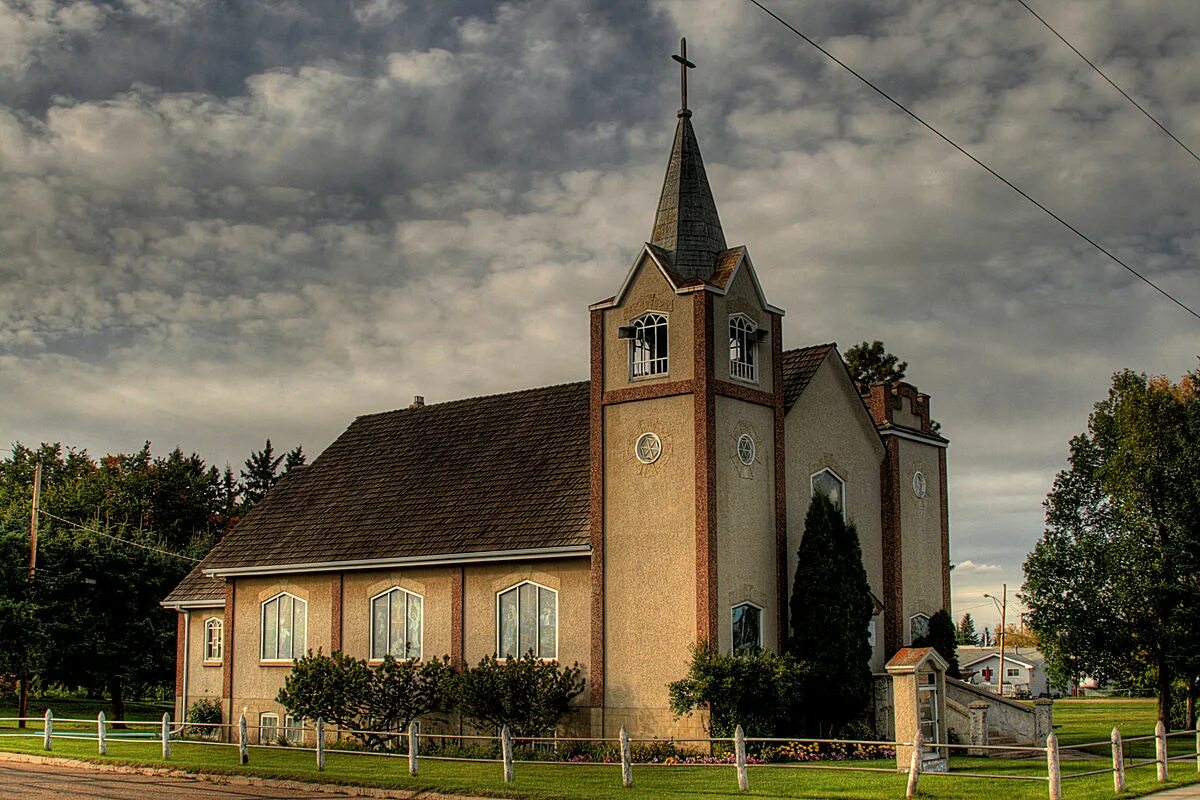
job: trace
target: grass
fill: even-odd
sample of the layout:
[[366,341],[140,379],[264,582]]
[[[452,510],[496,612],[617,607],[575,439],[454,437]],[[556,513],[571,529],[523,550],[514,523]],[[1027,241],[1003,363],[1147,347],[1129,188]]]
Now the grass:
[[[186,771],[233,774],[484,796],[548,799],[620,798],[624,800],[740,797],[733,766],[635,766],[635,788],[621,788],[619,765],[515,764],[516,782],[503,785],[500,764],[422,760],[418,778],[408,777],[405,759],[329,753],[325,773],[316,772],[312,751],[252,748],[248,767],[238,765],[236,748],[175,742],[169,766]],[[889,771],[879,773],[769,766],[750,766],[751,797],[772,798],[902,798],[907,776]],[[1153,727],[1153,704],[1137,700],[1103,704],[1096,701],[1065,701],[1054,706],[1060,739],[1066,744],[1103,740],[1115,723],[1128,735],[1149,733]],[[952,776],[922,776],[921,795],[940,800],[964,800],[1003,792],[1007,800],[1047,798],[1045,781],[1003,781],[965,778]],[[112,763],[163,766],[157,742],[110,740],[108,757],[98,758],[94,741],[55,738],[54,755]],[[1046,768],[1042,758],[988,759],[954,757],[953,770],[1023,777],[1044,777]],[[1104,774],[1065,780],[1063,788],[1067,800],[1113,797],[1111,775]],[[1143,795],[1165,787],[1156,783],[1153,766],[1128,770],[1129,797]],[[40,738],[0,738],[0,750],[42,754]],[[1197,779],[1192,761],[1172,762],[1173,787]],[[1065,761],[1064,776],[1106,766],[1107,759]],[[852,762],[852,764],[893,770],[894,761]],[[161,716],[161,709],[143,709],[152,720]],[[1190,740],[1179,751],[1190,752]],[[85,717],[74,708],[70,715]]]

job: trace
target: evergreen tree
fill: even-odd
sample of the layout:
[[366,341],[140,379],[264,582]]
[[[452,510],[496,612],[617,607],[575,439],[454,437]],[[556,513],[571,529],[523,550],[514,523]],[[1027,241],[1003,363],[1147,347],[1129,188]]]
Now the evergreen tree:
[[301,445],[299,445],[295,448],[287,452],[283,467],[283,476],[296,467],[306,465],[306,456]]
[[870,648],[867,635],[873,607],[856,528],[843,520],[841,513],[823,493],[816,493],[807,513],[803,538],[798,551],[798,562],[791,599],[791,652],[809,666],[803,680],[802,726],[806,732],[826,737],[865,717],[871,697]]
[[948,662],[947,675],[956,678],[960,677],[956,648],[957,644],[956,628],[949,613],[944,609],[939,609],[929,620],[928,634],[922,637],[915,638],[912,643],[914,647],[932,647]]
[[896,382],[904,379],[908,363],[899,361],[897,356],[887,351],[883,341],[876,340],[868,344],[866,340],[848,349],[845,354],[845,362],[860,393],[867,394],[872,384],[880,382]]
[[980,636],[976,629],[975,622],[969,611],[963,615],[956,630],[956,641],[958,645],[971,646],[978,646],[980,643]]
[[245,468],[241,473],[243,484],[243,514],[264,497],[280,478],[279,469],[286,456],[282,455],[276,456],[271,440],[267,438],[263,449],[259,451],[252,451],[249,458],[245,461]]

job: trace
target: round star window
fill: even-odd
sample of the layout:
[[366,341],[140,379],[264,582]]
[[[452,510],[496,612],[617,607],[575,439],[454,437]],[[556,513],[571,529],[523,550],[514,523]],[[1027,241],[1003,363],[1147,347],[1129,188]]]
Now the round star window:
[[912,483],[914,495],[919,498],[924,498],[927,493],[927,484],[926,479],[923,473],[919,471],[916,471],[913,476]]
[[658,460],[662,452],[662,443],[658,435],[654,433],[644,433],[638,439],[635,446],[635,454],[638,460],[644,464],[651,464]]
[[752,436],[748,434],[742,434],[737,441],[737,453],[739,461],[744,465],[748,466],[754,463],[756,452],[755,442]]

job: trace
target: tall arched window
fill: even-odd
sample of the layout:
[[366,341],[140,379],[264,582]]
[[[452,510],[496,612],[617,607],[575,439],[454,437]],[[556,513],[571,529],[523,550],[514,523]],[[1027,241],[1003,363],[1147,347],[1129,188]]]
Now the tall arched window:
[[205,620],[204,629],[204,662],[220,662],[223,658],[223,619],[213,617]]
[[383,659],[386,654],[402,660],[422,658],[423,599],[420,595],[395,587],[371,598],[371,659]]
[[744,314],[734,314],[729,319],[730,361],[730,377],[751,382],[757,382],[757,324]]
[[635,378],[668,373],[668,324],[666,316],[658,313],[647,313],[637,319],[627,328],[631,339],[630,357],[631,361],[631,376]]
[[304,655],[306,648],[306,622],[307,602],[289,593],[283,592],[262,603],[262,619],[261,656],[264,661],[289,661]]
[[557,592],[529,581],[525,581],[497,594],[498,643],[497,650],[498,657],[520,657],[532,651],[535,657],[543,659],[555,659],[557,655]]

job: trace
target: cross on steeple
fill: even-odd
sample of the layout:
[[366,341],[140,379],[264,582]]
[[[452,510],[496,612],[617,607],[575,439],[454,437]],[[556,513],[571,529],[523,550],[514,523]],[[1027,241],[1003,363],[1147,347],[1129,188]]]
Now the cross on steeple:
[[673,60],[679,62],[680,66],[681,98],[681,106],[677,116],[684,117],[690,117],[692,112],[688,109],[687,98],[687,70],[691,68],[696,68],[695,64],[687,59],[686,46],[686,38],[681,38],[680,47],[680,53],[672,56]]

